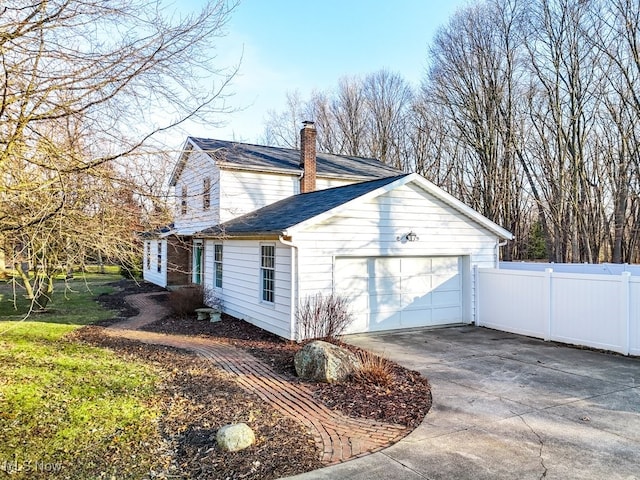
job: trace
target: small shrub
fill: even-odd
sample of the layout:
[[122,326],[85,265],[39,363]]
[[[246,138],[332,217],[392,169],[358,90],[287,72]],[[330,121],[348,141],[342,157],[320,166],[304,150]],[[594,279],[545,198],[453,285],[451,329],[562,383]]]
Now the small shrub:
[[351,323],[353,318],[348,306],[348,302],[346,298],[333,293],[326,296],[321,293],[315,295],[306,297],[300,304],[296,312],[296,322],[297,330],[296,337],[298,340],[313,339],[333,339],[339,337]]
[[171,308],[175,315],[182,317],[187,316],[194,313],[196,309],[204,306],[204,294],[202,286],[198,285],[192,285],[174,290],[169,293],[169,303]]
[[221,312],[223,308],[223,303],[221,298],[217,296],[214,289],[212,287],[206,286],[203,291],[203,303],[208,307],[213,308]]
[[387,387],[392,383],[393,379],[392,365],[388,360],[365,350],[359,350],[356,355],[361,363],[361,367],[354,372],[351,376],[354,381],[365,384],[372,384],[381,387]]

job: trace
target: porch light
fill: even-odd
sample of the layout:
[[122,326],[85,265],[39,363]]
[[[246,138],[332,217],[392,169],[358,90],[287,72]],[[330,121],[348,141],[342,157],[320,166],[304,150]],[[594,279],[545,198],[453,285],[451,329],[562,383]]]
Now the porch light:
[[414,242],[419,240],[419,238],[417,234],[411,230],[409,233],[399,236],[396,239],[401,242]]

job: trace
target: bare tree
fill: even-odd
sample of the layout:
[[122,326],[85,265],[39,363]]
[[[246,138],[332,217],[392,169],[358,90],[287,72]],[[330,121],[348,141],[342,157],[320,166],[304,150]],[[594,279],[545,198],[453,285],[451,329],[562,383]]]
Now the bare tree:
[[215,40],[221,36],[235,4],[222,0],[207,3],[198,14],[181,15],[159,0],[116,0],[109,2],[94,0],[52,0],[44,2],[9,0],[0,7],[0,75],[0,242],[13,252],[17,249],[30,253],[49,281],[60,268],[78,259],[78,252],[101,252],[110,241],[113,246],[105,255],[126,262],[136,247],[131,233],[143,217],[139,201],[140,187],[131,187],[131,176],[113,163],[120,159],[134,162],[136,157],[151,154],[162,148],[155,137],[188,120],[218,121],[218,115],[228,110],[221,102],[224,90],[237,68],[221,69],[215,64]]
[[404,79],[398,74],[392,73],[386,70],[381,70],[367,76],[364,81],[364,95],[368,110],[368,144],[370,156],[374,157],[397,168],[403,168],[400,159],[400,149],[404,139],[403,135],[404,131],[403,124],[411,108],[413,97],[412,90]]
[[535,133],[533,141],[538,184],[547,210],[547,217],[553,224],[550,248],[551,260],[562,261],[599,260],[599,238],[590,227],[597,218],[589,218],[587,213],[597,197],[597,184],[593,176],[598,171],[594,167],[597,163],[587,142],[594,132],[598,99],[596,95],[598,84],[597,55],[584,39],[594,30],[589,2],[576,2],[565,0],[543,0],[529,7],[528,28],[524,33],[529,54],[529,65],[532,76],[532,87],[529,100],[531,123]]
[[437,33],[430,48],[429,69],[417,94],[400,76],[381,70],[363,78],[341,78],[336,91],[315,95],[310,111],[319,115],[326,135],[323,145],[337,153],[373,156],[408,171],[417,171],[516,234],[516,239],[503,250],[504,258],[548,257],[551,261],[640,261],[640,18],[640,4],[635,0],[485,0],[458,11]]
[[303,118],[303,107],[299,92],[295,91],[286,93],[286,107],[284,111],[280,112],[273,110],[268,112],[263,135],[262,142],[268,145],[272,145],[295,149],[299,149],[299,126],[301,122],[308,119]]
[[[515,13],[507,4],[491,2],[462,10],[454,15],[447,26],[441,28],[435,36],[431,50],[431,67],[428,80],[423,87],[423,99],[439,105],[450,130],[450,134],[457,138],[464,155],[457,158],[465,165],[460,169],[464,172],[457,189],[462,198],[488,217],[517,233],[522,211],[522,173],[517,167],[516,156],[522,142],[519,129],[519,114],[515,106],[516,82],[514,34],[512,29]],[[505,258],[511,259],[513,243],[505,251]]]
[[611,260],[616,263],[638,261],[637,245],[640,234],[640,213],[637,199],[640,192],[640,97],[638,93],[640,88],[640,6],[637,2],[626,0],[615,0],[604,3],[599,13],[603,25],[588,38],[593,47],[601,54],[605,81],[601,93],[604,103],[602,136],[606,158],[606,171],[611,199],[613,206],[610,220],[611,228]]
[[297,95],[288,94],[288,107],[282,112],[271,112],[265,124],[265,134],[263,139],[269,144],[294,148],[299,122],[306,119],[314,119],[318,132],[318,141],[320,150],[328,153],[375,157],[391,165],[402,169],[405,165],[407,134],[405,124],[408,120],[412,106],[413,92],[410,86],[397,74],[382,70],[368,75],[363,81],[356,78],[343,78],[339,80],[337,90],[333,92],[314,92],[309,99],[301,105]]
[[355,77],[343,77],[338,82],[336,97],[333,101],[332,108],[337,126],[340,133],[341,143],[340,153],[351,155],[360,155],[369,149],[365,146],[367,118],[368,113],[366,109],[366,105],[362,81]]

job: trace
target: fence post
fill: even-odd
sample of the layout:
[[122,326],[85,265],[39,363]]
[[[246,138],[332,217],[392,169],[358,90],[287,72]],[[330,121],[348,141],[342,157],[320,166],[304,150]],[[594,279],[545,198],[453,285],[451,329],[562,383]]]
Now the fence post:
[[553,303],[552,292],[552,278],[553,268],[545,268],[545,272],[544,283],[543,287],[544,295],[542,300],[545,314],[545,325],[544,340],[547,341],[551,340],[552,314]]
[[479,293],[480,285],[479,277],[478,266],[477,264],[473,266],[473,281],[474,289],[473,287],[474,297],[474,318],[475,322],[474,322],[476,326],[481,326],[480,316],[479,309],[480,302],[479,301]]
[[630,347],[630,326],[631,322],[630,313],[630,281],[631,273],[625,270],[621,275],[621,288],[622,308],[621,315],[624,322],[622,347],[624,355],[629,355]]

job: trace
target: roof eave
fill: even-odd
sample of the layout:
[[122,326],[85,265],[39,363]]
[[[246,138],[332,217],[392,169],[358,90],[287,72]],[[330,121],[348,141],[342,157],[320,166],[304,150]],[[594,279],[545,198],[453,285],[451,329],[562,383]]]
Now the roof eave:
[[515,238],[513,234],[490,220],[443,190],[417,173],[410,173],[388,184],[382,186],[372,191],[355,198],[323,213],[292,226],[283,233],[287,235],[292,235],[296,232],[304,229],[321,222],[350,207],[352,204],[371,199],[383,194],[400,186],[413,182],[419,183],[426,191],[485,228],[502,239],[511,240]]
[[500,238],[507,240],[512,240],[515,238],[513,234],[462,202],[420,175],[414,173],[410,175],[410,181],[416,181],[427,191],[461,213],[482,226],[496,235]]
[[[217,164],[220,169],[225,170],[255,172],[279,174],[294,176],[299,176],[303,173],[303,169],[293,169],[266,167],[262,166],[244,165],[235,164],[230,162],[225,162],[219,161]],[[366,181],[378,178],[385,178],[371,175],[339,174],[341,173],[329,174],[317,171],[316,178],[343,180]]]
[[[186,163],[188,155],[191,151],[196,150],[202,150],[191,139],[191,137],[187,137],[185,141],[181,150],[179,158],[174,167],[169,179],[169,186],[174,187],[177,183],[177,181]],[[190,144],[191,148],[187,149]]]
[[223,232],[219,233],[207,232],[197,232],[193,237],[207,239],[205,238],[220,240],[269,240],[278,239],[284,232]]

